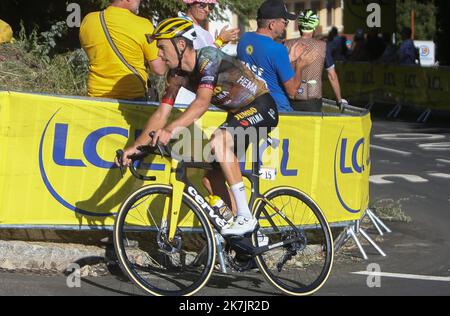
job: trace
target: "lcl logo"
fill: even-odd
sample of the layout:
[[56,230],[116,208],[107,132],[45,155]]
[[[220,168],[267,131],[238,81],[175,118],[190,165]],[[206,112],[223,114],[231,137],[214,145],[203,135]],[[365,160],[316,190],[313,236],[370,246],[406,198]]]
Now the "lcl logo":
[[365,139],[361,138],[355,142],[351,142],[348,138],[343,138],[341,133],[336,146],[334,165],[334,178],[336,195],[340,203],[345,210],[351,213],[358,213],[361,211],[359,207],[351,206],[348,200],[350,200],[349,195],[354,193],[354,188],[348,189],[350,188],[344,189],[344,183],[350,178],[347,178],[358,174],[362,174],[370,164],[370,158],[365,156]]

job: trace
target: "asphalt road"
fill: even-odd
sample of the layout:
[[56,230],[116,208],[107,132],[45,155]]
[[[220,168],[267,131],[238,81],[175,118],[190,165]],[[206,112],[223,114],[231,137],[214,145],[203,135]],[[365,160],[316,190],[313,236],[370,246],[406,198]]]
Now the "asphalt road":
[[[428,125],[405,122],[379,120],[375,119],[373,124],[371,156],[372,160],[371,199],[372,203],[392,203],[402,209],[406,215],[412,218],[412,223],[387,223],[393,232],[377,240],[388,257],[381,257],[371,246],[365,246],[369,260],[345,260],[336,262],[330,279],[317,295],[450,295],[450,124]],[[81,287],[68,288],[66,276],[49,276],[29,275],[18,273],[0,272],[0,296],[7,295],[137,295],[142,293],[119,275],[108,275],[103,277],[82,279]],[[209,284],[198,295],[253,296],[277,294],[258,274],[242,275],[227,275],[215,274]],[[375,278],[367,274],[369,264],[375,264],[380,268],[381,278]],[[359,252],[355,249],[350,251],[354,257],[359,257]],[[371,229],[371,236],[375,236],[375,230]]]

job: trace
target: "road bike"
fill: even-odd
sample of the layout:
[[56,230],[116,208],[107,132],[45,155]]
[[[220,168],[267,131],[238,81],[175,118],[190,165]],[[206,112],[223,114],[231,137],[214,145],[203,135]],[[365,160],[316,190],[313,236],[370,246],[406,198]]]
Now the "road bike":
[[[170,146],[142,146],[138,149],[142,154],[130,157],[134,162],[130,168],[132,174],[140,180],[157,182],[157,177],[145,175],[139,172],[139,161],[150,155],[158,155],[170,161],[166,183],[147,185],[130,194],[122,204],[116,216],[114,228],[114,245],[121,268],[131,281],[148,294],[160,296],[194,295],[207,284],[215,270],[232,271],[242,275],[257,268],[267,281],[283,294],[299,296],[312,294],[323,286],[331,272],[333,260],[333,241],[330,228],[321,209],[307,194],[293,187],[276,187],[263,194],[260,193],[260,166],[259,157],[252,165],[252,171],[243,171],[243,176],[249,180],[252,188],[250,203],[251,209],[258,222],[256,230],[244,236],[222,237],[219,232],[227,224],[206,201],[200,190],[189,181],[188,169],[211,170],[218,167],[217,163],[191,162],[172,152]],[[116,157],[121,161],[124,153],[119,150]],[[275,142],[269,137],[265,140],[273,147]]]

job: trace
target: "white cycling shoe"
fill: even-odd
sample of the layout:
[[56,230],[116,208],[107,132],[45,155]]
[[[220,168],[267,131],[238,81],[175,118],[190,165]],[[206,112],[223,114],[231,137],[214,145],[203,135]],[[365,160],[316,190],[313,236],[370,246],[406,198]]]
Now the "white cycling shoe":
[[238,216],[234,221],[230,227],[222,229],[221,232],[222,236],[226,237],[229,236],[242,236],[255,230],[258,223],[258,221],[254,218],[246,218],[242,216]]

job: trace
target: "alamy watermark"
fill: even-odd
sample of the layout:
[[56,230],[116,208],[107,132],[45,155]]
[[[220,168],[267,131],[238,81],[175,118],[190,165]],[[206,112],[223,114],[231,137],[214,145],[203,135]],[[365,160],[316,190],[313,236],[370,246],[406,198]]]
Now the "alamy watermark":
[[75,28],[75,27],[79,28],[81,25],[81,8],[79,4],[77,3],[69,3],[66,9],[66,11],[70,13],[67,17],[66,22],[68,27],[71,28]]
[[81,267],[77,264],[72,264],[67,267],[66,272],[67,273],[66,284],[68,288],[81,288]]
[[367,269],[368,275],[366,283],[369,288],[381,288],[381,269],[380,265],[375,263],[372,263],[368,265]]
[[366,21],[368,27],[371,28],[381,28],[381,8],[380,4],[376,3],[369,3],[366,10],[369,14]]
[[[195,127],[194,129],[184,128],[178,130],[174,136],[174,143],[171,149],[172,157],[182,157],[184,162],[234,162],[236,157],[240,163],[246,162],[250,163],[259,161],[262,165],[269,166],[278,166],[280,153],[278,149],[279,137],[279,130],[262,127],[249,127],[245,128],[239,127],[225,127],[221,128],[213,127],[202,129]],[[246,152],[251,149],[251,154]]]

